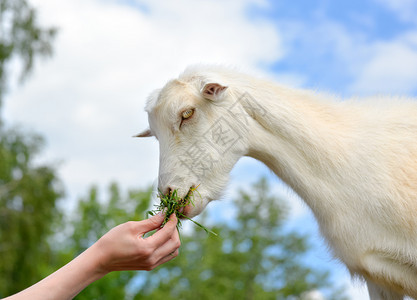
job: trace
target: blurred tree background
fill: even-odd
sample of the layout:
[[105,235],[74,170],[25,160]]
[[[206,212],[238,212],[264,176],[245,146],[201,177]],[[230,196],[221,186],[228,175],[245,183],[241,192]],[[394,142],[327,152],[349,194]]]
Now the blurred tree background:
[[[40,150],[43,143],[41,136],[30,132],[20,130],[15,127],[6,128],[0,117],[0,278],[0,297],[19,291],[50,273],[54,267],[51,263],[53,255],[48,241],[56,224],[61,222],[61,214],[56,205],[58,200],[63,194],[53,166],[43,165],[34,165],[33,160]],[[13,60],[22,66],[20,77],[21,81],[28,75],[32,68],[35,57],[51,55],[51,43],[56,31],[54,28],[42,28],[38,26],[36,19],[36,11],[24,0],[0,0],[0,111],[8,80],[8,68]]]
[[[218,220],[211,215],[218,236],[208,235],[197,228],[182,233],[181,255],[174,260],[151,272],[114,272],[94,283],[79,294],[76,299],[250,299],[302,299],[309,290],[326,289],[328,299],[344,299],[343,289],[331,287],[329,272],[312,268],[305,259],[310,247],[307,238],[296,233],[283,231],[287,210],[284,201],[275,197],[271,192],[266,179],[261,179],[248,191],[241,191],[234,201],[237,212],[235,220]],[[131,220],[143,219],[147,210],[151,207],[152,188],[122,192],[114,182],[102,196],[94,186],[80,200],[74,214],[65,214],[61,202],[64,196],[62,185],[52,164],[38,164],[34,161],[42,148],[43,140],[40,135],[6,124],[0,120],[0,298],[15,293],[38,281],[66,263],[84,250],[115,225]],[[35,11],[26,0],[0,0],[0,104],[6,92],[10,61],[15,60],[22,66],[21,79],[25,79],[32,69],[35,58],[52,54],[52,43],[57,30],[53,28],[43,28],[38,25]],[[201,222],[206,223],[203,215]]]
[[0,0],[0,105],[7,86],[7,68],[12,59],[17,59],[22,67],[20,78],[21,80],[25,79],[32,69],[36,57],[52,55],[52,41],[57,32],[57,28],[43,28],[38,25],[36,11],[26,0]]

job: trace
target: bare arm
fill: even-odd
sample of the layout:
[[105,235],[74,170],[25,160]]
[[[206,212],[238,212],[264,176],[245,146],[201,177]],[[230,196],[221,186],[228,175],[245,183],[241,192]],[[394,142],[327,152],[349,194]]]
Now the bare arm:
[[137,222],[132,221],[119,225],[108,232],[94,244],[69,263],[39,282],[15,295],[5,298],[5,300],[36,299],[43,300],[52,299],[57,300],[72,299],[87,286],[112,271],[131,270],[151,270],[177,256],[180,242],[176,228],[177,220],[174,213],[167,224],[150,237],[143,238],[144,234],[155,229],[159,229],[163,221],[163,215],[157,215],[146,220]]

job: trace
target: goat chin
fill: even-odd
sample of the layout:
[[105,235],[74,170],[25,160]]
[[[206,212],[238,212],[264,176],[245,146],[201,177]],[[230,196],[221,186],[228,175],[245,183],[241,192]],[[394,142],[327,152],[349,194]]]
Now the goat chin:
[[[344,262],[353,275],[364,279],[367,283],[371,299],[401,299],[406,295],[417,298],[417,99],[383,97],[341,101],[335,97],[304,90],[299,90],[281,86],[227,69],[209,66],[188,68],[178,79],[168,82],[166,86],[151,95],[146,108],[149,118],[150,130],[145,136],[154,135],[159,139],[161,153],[160,168],[172,178],[166,182],[186,189],[193,184],[198,184],[209,194],[214,194],[225,186],[228,175],[239,158],[246,155],[264,162],[273,172],[287,183],[311,208],[319,224],[321,232],[328,242],[336,258]],[[204,196],[195,208],[186,208],[186,215],[192,216],[201,212],[210,200]]]

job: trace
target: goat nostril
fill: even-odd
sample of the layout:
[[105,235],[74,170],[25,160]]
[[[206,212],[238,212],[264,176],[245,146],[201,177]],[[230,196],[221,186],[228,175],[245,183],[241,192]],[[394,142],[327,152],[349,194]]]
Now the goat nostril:
[[173,191],[172,187],[169,186],[166,190],[165,193],[165,195],[171,195]]

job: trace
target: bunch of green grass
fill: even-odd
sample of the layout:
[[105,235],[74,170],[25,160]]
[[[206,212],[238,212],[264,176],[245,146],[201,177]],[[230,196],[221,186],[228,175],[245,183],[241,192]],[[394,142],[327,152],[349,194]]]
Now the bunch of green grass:
[[164,194],[159,191],[158,198],[160,198],[160,203],[154,206],[157,208],[146,213],[153,216],[161,212],[165,213],[165,217],[163,222],[162,227],[168,222],[170,216],[175,213],[178,219],[177,227],[178,231],[181,226],[181,219],[188,219],[208,233],[215,235],[218,235],[199,223],[195,221],[183,214],[180,210],[188,205],[194,205],[194,193],[198,186],[191,189],[184,198],[178,196],[177,190],[174,190],[167,194]]

